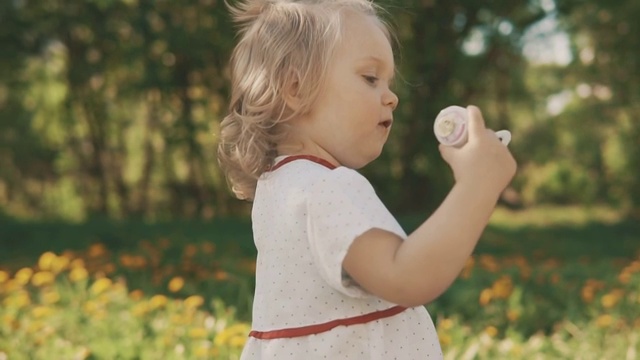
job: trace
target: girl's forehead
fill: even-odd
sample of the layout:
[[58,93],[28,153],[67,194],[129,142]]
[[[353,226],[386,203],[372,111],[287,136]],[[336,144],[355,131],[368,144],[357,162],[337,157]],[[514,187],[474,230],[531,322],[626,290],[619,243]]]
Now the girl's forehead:
[[340,43],[337,47],[337,57],[348,57],[358,61],[365,61],[381,63],[390,62],[393,64],[393,54],[391,44],[384,30],[384,26],[377,18],[370,16],[356,16],[352,15],[347,17],[344,25]]

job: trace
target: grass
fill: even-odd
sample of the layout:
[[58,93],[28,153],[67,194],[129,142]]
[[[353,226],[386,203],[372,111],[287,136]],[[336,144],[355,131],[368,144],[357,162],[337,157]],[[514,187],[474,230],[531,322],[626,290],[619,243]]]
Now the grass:
[[[82,224],[0,221],[0,359],[41,359],[50,358],[105,359],[125,358],[156,359],[237,359],[249,326],[255,252],[251,239],[250,222],[245,219],[227,219],[208,223],[195,221],[148,224],[137,222],[94,221]],[[434,319],[447,359],[634,359],[639,350],[640,308],[640,225],[622,218],[615,212],[601,208],[542,208],[518,212],[497,211],[473,256],[453,286],[428,308]],[[414,228],[423,220],[418,216],[403,218],[401,222],[408,231]]]

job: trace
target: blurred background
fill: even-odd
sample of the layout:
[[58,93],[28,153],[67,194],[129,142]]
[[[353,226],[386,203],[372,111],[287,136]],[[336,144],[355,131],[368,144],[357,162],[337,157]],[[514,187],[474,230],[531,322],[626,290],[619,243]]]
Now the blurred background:
[[[61,358],[236,358],[250,320],[254,252],[248,216],[251,204],[234,199],[216,162],[217,125],[225,115],[229,90],[228,57],[236,39],[223,0],[105,0],[47,1],[9,0],[0,2],[0,301],[0,359],[38,358],[58,349]],[[640,3],[632,0],[516,0],[474,1],[403,0],[382,2],[401,42],[397,52],[399,105],[393,130],[382,156],[362,171],[409,232],[440,203],[452,184],[451,172],[440,158],[432,131],[433,119],[446,105],[479,105],[490,128],[512,130],[511,147],[520,166],[512,186],[504,192],[498,211],[463,276],[432,308],[448,358],[533,358],[634,359],[638,350],[640,267],[640,104]],[[132,321],[129,326],[104,320],[115,312]],[[63,321],[79,305],[86,319]],[[184,324],[173,318],[182,308],[192,311]],[[85,330],[100,328],[104,336],[90,337]]]

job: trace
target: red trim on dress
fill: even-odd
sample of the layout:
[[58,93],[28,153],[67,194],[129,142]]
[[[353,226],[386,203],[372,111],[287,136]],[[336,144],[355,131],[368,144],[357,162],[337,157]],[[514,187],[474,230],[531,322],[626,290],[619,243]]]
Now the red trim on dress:
[[276,164],[268,169],[268,171],[274,171],[284,165],[288,163],[296,160],[303,159],[311,161],[317,163],[326,167],[333,170],[336,166],[324,159],[311,155],[294,155],[286,158]]
[[339,326],[347,326],[366,323],[384,318],[390,317],[398,314],[407,309],[407,308],[400,306],[396,306],[391,308],[353,317],[335,320],[320,324],[291,328],[261,332],[262,331],[251,331],[249,336],[252,337],[265,340],[283,338],[292,338],[317,334],[328,331]]

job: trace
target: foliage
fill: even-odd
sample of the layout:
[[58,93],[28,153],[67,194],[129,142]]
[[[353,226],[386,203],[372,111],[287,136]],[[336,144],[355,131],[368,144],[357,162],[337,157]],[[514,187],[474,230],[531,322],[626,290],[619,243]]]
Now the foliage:
[[[13,359],[42,359],[51,357],[80,359],[103,358],[150,358],[176,359],[191,358],[216,358],[231,359],[245,343],[249,328],[246,323],[238,322],[232,309],[215,300],[211,304],[213,310],[207,313],[201,309],[205,299],[198,294],[179,299],[160,294],[147,295],[140,289],[130,291],[122,280],[113,280],[100,271],[89,279],[89,270],[85,268],[83,258],[75,258],[67,254],[62,256],[47,252],[41,256],[37,266],[21,268],[10,279],[5,272],[0,272],[0,279],[3,285],[0,294],[3,303],[0,348],[0,353]],[[181,277],[175,277],[168,283],[168,290],[173,293],[180,292],[185,284]],[[140,265],[139,258],[132,255],[120,264],[124,268],[135,268]],[[90,248],[88,254],[90,258],[100,257],[103,250],[98,243]],[[108,264],[102,270],[107,272],[111,269]]]
[[[245,248],[247,223],[227,221],[206,225],[192,224],[190,234],[183,223],[149,225],[112,223],[112,238],[98,237],[88,247],[84,245],[91,231],[78,225],[38,226],[34,224],[3,224],[3,229],[12,228],[11,234],[21,233],[27,241],[12,244],[13,253],[0,252],[0,355],[13,359],[75,358],[80,359],[125,358],[208,359],[237,359],[249,329],[255,253]],[[452,287],[429,307],[447,359],[570,359],[633,358],[638,351],[637,333],[640,328],[640,249],[638,245],[638,224],[621,222],[618,214],[605,209],[550,208],[520,213],[497,211],[476,252]],[[66,243],[45,241],[56,237],[73,239]],[[418,220],[404,219],[405,228],[412,228]],[[108,227],[98,223],[96,234],[104,233]]]
[[[47,2],[11,1],[0,4],[0,45],[0,211],[21,218],[45,218],[78,221],[96,217],[160,219],[212,217],[248,213],[248,205],[233,199],[215,162],[216,128],[224,113],[229,91],[227,61],[236,37],[223,2],[208,0],[171,1],[101,0],[70,2],[56,0]],[[391,209],[407,213],[429,211],[440,202],[451,184],[450,172],[439,156],[429,121],[447,104],[480,104],[490,127],[514,130],[513,150],[522,168],[511,192],[520,195],[511,203],[604,203],[636,210],[640,199],[637,169],[640,157],[637,98],[639,69],[634,53],[638,40],[632,36],[637,26],[638,4],[629,0],[620,2],[560,0],[479,2],[468,0],[444,1],[404,1],[385,4],[398,35],[398,93],[401,100],[392,134],[383,156],[364,170]],[[570,37],[573,60],[567,64],[536,63],[523,55],[532,29],[552,19],[558,24],[560,32]],[[550,112],[546,106],[559,97],[567,103],[561,111]]]
[[73,3],[54,1],[45,3],[33,2],[15,2],[2,5],[8,18],[22,20],[13,22],[9,34],[25,34],[15,40],[4,39],[3,42],[19,42],[11,58],[0,60],[13,62],[12,72],[3,73],[0,84],[0,106],[9,111],[2,122],[2,133],[0,199],[7,212],[23,217],[36,216],[79,220],[91,215],[160,218],[174,216],[196,216],[208,218],[228,210],[225,201],[230,198],[215,166],[214,133],[226,92],[223,62],[229,51],[232,39],[222,2],[194,1],[179,4],[165,1],[142,2],[132,1],[91,1]]
[[[638,39],[630,34],[638,31],[637,16],[640,10],[637,2],[627,1],[618,2],[558,0],[554,11],[562,29],[570,35],[573,60],[564,66],[540,66],[532,68],[528,75],[528,83],[534,97],[540,98],[540,106],[547,106],[552,101],[560,101],[564,105],[550,116],[540,116],[523,130],[522,135],[527,138],[523,143],[516,142],[515,146],[521,153],[525,151],[535,154],[525,162],[521,186],[530,203],[545,201],[554,203],[560,195],[560,201],[573,203],[603,201],[628,209],[637,209],[639,195],[638,178],[640,127],[635,119],[640,115],[640,107],[636,106],[639,93],[634,81],[640,74],[640,67],[633,54],[638,45]],[[559,175],[565,178],[564,186],[559,181]]]

